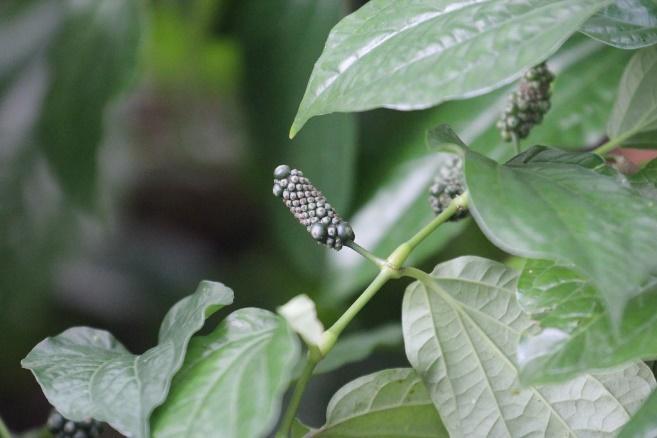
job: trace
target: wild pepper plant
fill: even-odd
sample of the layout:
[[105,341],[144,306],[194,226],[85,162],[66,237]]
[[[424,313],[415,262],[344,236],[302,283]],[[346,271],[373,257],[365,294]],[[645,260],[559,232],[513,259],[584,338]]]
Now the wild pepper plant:
[[[390,200],[435,211],[435,217],[382,258],[357,244],[362,218],[349,224],[302,171],[286,164],[275,168],[273,191],[316,241],[334,251],[354,250],[379,270],[368,286],[330,327],[324,330],[311,299],[302,294],[281,307],[277,314],[258,308],[236,309],[206,336],[194,336],[208,316],[233,302],[233,291],[223,284],[206,281],[190,296],[177,303],[163,319],[158,344],[139,356],[129,352],[107,331],[76,327],[39,343],[24,360],[61,416],[73,423],[89,417],[106,423],[127,436],[262,437],[276,430],[277,437],[412,436],[654,436],[657,432],[657,382],[647,362],[657,356],[657,161],[648,162],[636,173],[625,175],[606,153],[623,146],[657,148],[657,6],[650,0],[373,0],[335,25],[313,72],[290,133],[293,137],[311,117],[334,112],[359,111],[382,107],[408,111],[485,94],[521,78],[516,87],[491,94],[485,105],[496,108],[494,118],[471,107],[472,122],[453,129],[443,123],[426,134],[431,152],[417,161],[436,176],[432,183],[426,180],[431,202],[421,207],[404,199]],[[408,367],[378,371],[346,384],[331,398],[324,426],[311,429],[296,419],[296,411],[313,373],[331,369],[360,354],[340,347],[342,332],[387,282],[404,278],[413,280],[404,293],[401,318]],[[443,231],[442,224],[470,216],[493,244],[522,261],[520,270],[475,255],[444,261],[429,273],[407,264],[411,254],[432,252],[426,239]],[[607,117],[607,132],[598,132],[600,146],[555,142],[555,137],[540,139],[542,118],[557,117],[578,87],[559,93],[560,75],[571,75],[565,86],[591,82],[590,93],[573,103],[584,122]],[[573,56],[605,57],[606,66],[591,76],[586,64],[568,73]],[[282,410],[283,396],[292,385],[291,398]],[[624,69],[619,82],[609,74]],[[475,143],[470,148],[458,135]],[[575,35],[578,31],[600,42]]]

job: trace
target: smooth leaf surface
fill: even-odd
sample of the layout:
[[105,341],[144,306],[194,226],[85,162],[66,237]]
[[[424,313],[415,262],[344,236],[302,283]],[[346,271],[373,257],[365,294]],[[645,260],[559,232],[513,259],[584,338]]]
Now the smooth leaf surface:
[[413,369],[399,368],[385,370],[361,377],[343,386],[332,398],[328,405],[325,425],[309,436],[316,437],[377,437],[401,438],[412,437],[449,437],[421,379]]
[[528,383],[543,383],[563,381],[589,370],[607,368],[635,360],[657,356],[657,338],[653,335],[657,329],[657,277],[646,288],[646,292],[628,303],[624,317],[617,329],[612,326],[609,315],[594,285],[575,272],[571,265],[545,260],[527,260],[518,284],[518,301],[522,308],[536,323],[525,331],[518,346],[518,360],[521,367],[521,379]]
[[618,438],[654,437],[657,436],[657,392],[653,392],[649,399],[644,404],[641,408],[633,417],[629,423],[624,427]]
[[291,427],[290,434],[291,438],[305,438],[313,429],[304,424],[296,417],[293,422]]
[[615,104],[608,125],[608,134],[610,138],[618,138],[631,144],[633,135],[657,130],[657,79],[657,47],[650,47],[639,51],[632,57],[623,74]]
[[167,400],[152,416],[153,437],[204,437],[215,436],[240,438],[265,436],[278,417],[281,401],[292,375],[292,370],[299,358],[300,349],[297,337],[282,318],[263,309],[245,308],[233,312],[209,335],[193,339],[181,370],[176,374]]
[[402,319],[407,356],[414,369],[421,375],[451,437],[488,436],[510,437],[523,436],[612,436],[637,410],[655,386],[655,380],[649,368],[643,363],[630,364],[616,370],[600,374],[580,376],[562,385],[522,387],[518,379],[516,348],[521,333],[531,325],[531,321],[518,306],[515,296],[517,273],[500,263],[476,257],[462,257],[437,266],[431,274],[426,274],[408,287],[404,297]]
[[317,374],[329,372],[337,369],[347,364],[363,360],[369,356],[376,350],[382,348],[396,348],[402,345],[402,339],[401,326],[396,322],[360,332],[341,336],[336,345],[319,364],[315,369],[314,373]]
[[193,334],[203,326],[206,317],[233,301],[233,292],[223,284],[203,281],[194,294],[181,300],[171,308],[165,317],[160,328],[158,345],[140,355],[132,354],[108,332],[85,327],[70,328],[54,338],[47,338],[36,346],[21,363],[33,372],[50,403],[67,418],[79,420],[89,417],[106,422],[124,435],[142,437],[149,437],[149,418],[152,411],[163,402],[169,390],[171,380],[183,362],[189,341]]
[[470,211],[481,229],[492,242],[509,253],[525,257],[559,260],[572,263],[577,270],[596,285],[614,321],[619,322],[628,301],[644,292],[644,286],[657,271],[657,204],[654,199],[646,198],[618,175],[605,175],[590,166],[600,158],[588,153],[569,154],[536,146],[506,165],[501,165],[471,150],[466,153],[465,171],[466,181],[470,194]]
[[657,4],[652,0],[616,0],[612,4],[597,13],[582,25],[581,31],[587,35],[598,40],[622,49],[637,49],[657,43]]
[[359,111],[380,107],[406,110],[426,108],[447,100],[469,97],[488,92],[519,76],[523,70],[548,58],[586,20],[609,2],[597,0],[485,0],[454,3],[448,0],[376,0],[367,4],[338,23],[329,36],[324,51],[315,66],[291,130],[291,136],[295,135],[310,117],[338,111],[342,112]]
[[[502,142],[495,124],[507,102],[507,89],[476,98],[444,104],[435,109],[415,112],[380,111],[369,113],[362,141],[363,150],[372,149],[362,160],[368,164],[359,170],[359,184],[357,204],[361,206],[349,219],[356,232],[357,242],[380,256],[386,255],[433,218],[428,202],[428,189],[440,163],[441,155],[427,152],[425,132],[437,125],[447,123],[476,151],[496,159],[509,158],[513,152],[510,144]],[[541,136],[554,144],[579,148],[583,145],[596,143],[603,135],[623,65],[609,66],[612,61],[621,62],[619,54],[626,58],[628,54],[579,35],[566,44],[548,63],[558,77],[553,93],[554,111],[550,111],[540,126]],[[342,301],[366,283],[377,272],[363,258],[347,249],[329,255],[329,269],[323,299],[331,302]],[[409,264],[417,264],[432,254],[436,254],[465,229],[468,222],[446,223],[412,254]],[[612,87],[604,92],[602,83]]]
[[96,154],[102,138],[104,111],[110,100],[124,86],[134,73],[140,44],[142,21],[142,5],[132,0],[68,0],[59,5],[65,12],[60,31],[51,43],[46,55],[49,68],[49,91],[42,108],[38,132],[39,140],[53,170],[65,192],[76,202],[83,205],[89,205],[95,196],[96,168]]

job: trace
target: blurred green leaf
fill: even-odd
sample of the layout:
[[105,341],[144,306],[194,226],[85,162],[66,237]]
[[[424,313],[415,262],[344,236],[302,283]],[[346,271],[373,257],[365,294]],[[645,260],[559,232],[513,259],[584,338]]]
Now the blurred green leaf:
[[454,4],[447,0],[378,0],[367,4],[343,20],[331,31],[324,51],[315,66],[290,132],[293,137],[311,117],[332,112],[360,111],[380,107],[406,110],[426,108],[447,100],[470,97],[488,92],[519,76],[525,69],[546,59],[586,20],[609,2],[597,0],[533,0],[511,4],[502,0],[489,0],[472,3]]
[[653,392],[649,399],[645,402],[639,411],[633,416],[631,420],[622,430],[618,438],[652,437],[657,436],[657,392]]
[[320,54],[330,29],[344,14],[343,1],[290,0],[270,0],[265,2],[241,2],[240,9],[239,31],[244,50],[244,92],[246,97],[254,169],[249,172],[249,180],[264,198],[273,227],[272,234],[291,260],[306,273],[315,277],[322,271],[327,251],[318,247],[278,200],[271,196],[272,173],[275,166],[284,163],[301,170],[323,193],[340,214],[344,215],[351,201],[354,182],[356,139],[356,121],[353,115],[335,115],[313,123],[305,132],[293,141],[288,139],[288,128],[303,92],[305,83],[314,62]]
[[344,365],[362,360],[368,357],[376,350],[382,348],[393,348],[402,346],[402,339],[401,328],[398,323],[392,323],[364,331],[346,335],[340,338],[335,346],[319,364],[314,371],[315,374],[325,373],[338,369]]
[[638,134],[657,130],[657,80],[657,47],[651,47],[636,52],[629,62],[623,74],[615,104],[611,114],[608,126],[608,134],[610,138],[624,141],[632,145],[632,136]]
[[657,277],[646,288],[647,292],[629,301],[625,315],[617,330],[611,324],[610,317],[594,285],[576,272],[571,265],[552,261],[529,259],[526,264],[518,282],[518,301],[521,307],[537,324],[532,326],[523,334],[518,349],[518,360],[521,367],[521,380],[533,384],[565,381],[587,370],[612,367],[634,360],[647,358],[657,355],[657,340],[653,333],[657,328],[656,312],[657,306]]
[[578,270],[596,285],[614,321],[619,322],[628,301],[644,292],[644,286],[653,275],[657,275],[657,206],[653,199],[646,198],[615,175],[604,175],[591,168],[601,159],[590,153],[567,153],[536,146],[505,165],[501,165],[471,150],[466,153],[465,171],[466,181],[470,195],[470,210],[480,228],[495,245],[512,254],[526,257],[562,260],[574,264]]
[[405,368],[385,370],[361,377],[347,384],[335,393],[328,405],[325,425],[309,435],[313,437],[404,437],[424,436],[429,437],[449,437],[422,381],[414,370]]
[[171,380],[183,363],[188,343],[193,334],[202,327],[206,318],[224,306],[232,303],[234,293],[222,284],[203,281],[194,294],[185,298],[172,307],[165,317],[160,328],[158,345],[141,355],[133,355],[108,332],[85,327],[72,328],[55,337],[46,339],[37,345],[22,362],[23,366],[33,372],[50,403],[65,417],[77,421],[89,417],[106,422],[126,436],[149,437],[149,418],[153,410],[166,399]]
[[299,349],[298,339],[282,318],[265,310],[247,307],[233,312],[209,335],[192,339],[184,365],[174,379],[168,399],[155,413],[152,420],[153,437],[174,436],[197,437],[219,436],[228,438],[257,437],[266,435],[277,420],[283,395],[290,381],[293,368],[299,358]]
[[451,437],[488,436],[511,437],[525,435],[550,436],[608,436],[618,430],[639,407],[656,385],[650,368],[640,361],[606,373],[582,375],[562,385],[523,387],[519,383],[516,350],[520,334],[532,324],[517,304],[515,296],[517,273],[499,263],[477,257],[463,257],[438,265],[432,273],[409,285],[404,296],[402,319],[407,356],[414,369],[421,375]]
[[49,91],[42,109],[39,125],[39,140],[53,170],[64,190],[74,202],[86,206],[91,205],[95,196],[97,160],[97,151],[102,137],[104,112],[110,100],[127,82],[133,75],[140,46],[143,9],[140,2],[131,0],[68,0],[59,4],[64,15],[60,30],[51,43],[46,54],[49,67]]
[[657,43],[657,4],[652,0],[615,0],[615,2],[597,13],[582,25],[581,31],[587,35],[610,45],[624,49],[635,49],[648,46]]

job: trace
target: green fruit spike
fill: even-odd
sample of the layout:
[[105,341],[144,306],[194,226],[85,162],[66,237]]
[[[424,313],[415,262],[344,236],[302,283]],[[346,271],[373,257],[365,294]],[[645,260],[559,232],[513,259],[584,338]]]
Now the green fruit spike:
[[550,107],[550,90],[554,75],[550,72],[545,63],[541,63],[529,69],[520,80],[517,90],[513,92],[509,99],[510,104],[501,116],[497,126],[503,141],[512,141],[514,137],[518,139],[526,138],[534,126],[540,123]]
[[274,181],[272,192],[276,197],[280,198],[300,224],[304,226],[315,241],[326,246],[339,251],[344,245],[353,241],[355,237],[354,231],[349,224],[340,217],[332,206],[327,201],[325,197],[299,169],[293,169],[287,165],[283,164],[276,167],[274,171]]

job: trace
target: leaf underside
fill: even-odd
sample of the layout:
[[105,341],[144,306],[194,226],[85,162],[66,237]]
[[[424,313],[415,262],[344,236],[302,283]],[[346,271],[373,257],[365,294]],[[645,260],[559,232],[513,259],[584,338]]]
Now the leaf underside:
[[476,257],[462,257],[437,266],[431,274],[409,286],[404,297],[402,316],[407,356],[413,367],[422,377],[450,435],[454,437],[485,436],[612,436],[637,410],[655,386],[655,380],[649,368],[643,363],[630,364],[606,373],[581,375],[562,385],[522,387],[518,379],[519,368],[516,359],[516,350],[519,337],[532,323],[519,307],[515,298],[516,273],[500,263]]

